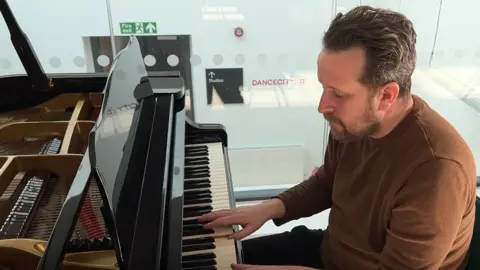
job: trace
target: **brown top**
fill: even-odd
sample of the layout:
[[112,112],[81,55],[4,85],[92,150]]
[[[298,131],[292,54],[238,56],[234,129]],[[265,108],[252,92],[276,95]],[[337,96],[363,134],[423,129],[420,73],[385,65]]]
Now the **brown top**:
[[324,163],[309,179],[279,195],[286,207],[285,217],[273,221],[278,225],[296,219],[309,216],[330,208],[329,225],[324,237],[320,255],[327,270],[412,269],[461,269],[464,264],[473,232],[476,191],[476,171],[473,156],[469,147],[452,125],[418,97],[414,96],[414,105],[412,110],[392,132],[380,139],[365,138],[361,141],[341,143],[330,137]]

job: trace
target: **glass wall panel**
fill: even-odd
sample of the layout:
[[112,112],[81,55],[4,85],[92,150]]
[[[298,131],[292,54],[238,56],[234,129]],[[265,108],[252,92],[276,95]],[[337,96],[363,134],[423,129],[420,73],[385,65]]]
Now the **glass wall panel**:
[[[107,72],[115,53],[122,50],[129,35],[136,35],[142,45],[144,61],[148,71],[179,71],[185,79],[189,98],[186,105],[191,109],[189,116],[199,123],[220,123],[226,127],[229,137],[229,152],[234,184],[238,191],[247,191],[286,188],[301,181],[310,175],[314,167],[322,164],[327,127],[323,118],[316,110],[322,91],[316,77],[316,58],[322,47],[321,39],[333,16],[338,12],[346,12],[357,5],[369,5],[397,10],[407,15],[414,23],[418,35],[417,46],[418,60],[413,79],[413,92],[424,99],[455,126],[468,142],[477,160],[477,169],[480,175],[480,142],[475,131],[479,129],[480,93],[480,36],[474,34],[476,11],[480,9],[480,2],[473,0],[336,0],[328,1],[308,0],[296,1],[213,0],[193,1],[139,0],[134,3],[126,0],[110,1],[111,25],[109,19],[106,1],[92,1],[27,0],[29,1],[9,1],[18,21],[29,37],[46,73]],[[4,37],[0,42],[0,75],[25,73],[9,39]],[[7,28],[2,20],[0,24],[0,35],[8,38]],[[115,43],[110,42],[112,29]]]
[[[92,0],[80,1],[66,1],[48,0],[36,1],[32,0],[20,1],[9,0],[8,3],[17,21],[29,39],[45,72],[50,73],[81,73],[94,72],[93,66],[97,63],[107,66],[111,63],[111,57],[92,58],[89,41],[84,37],[91,36],[97,36],[109,31],[109,26],[105,2]],[[12,44],[7,26],[2,18],[0,24],[0,75],[25,74],[25,71],[18,57]]]

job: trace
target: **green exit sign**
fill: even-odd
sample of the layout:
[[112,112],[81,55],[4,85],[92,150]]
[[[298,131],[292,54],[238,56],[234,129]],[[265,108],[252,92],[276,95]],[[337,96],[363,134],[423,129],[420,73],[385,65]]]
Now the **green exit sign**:
[[121,22],[120,25],[121,34],[153,34],[157,33],[157,23],[155,22]]

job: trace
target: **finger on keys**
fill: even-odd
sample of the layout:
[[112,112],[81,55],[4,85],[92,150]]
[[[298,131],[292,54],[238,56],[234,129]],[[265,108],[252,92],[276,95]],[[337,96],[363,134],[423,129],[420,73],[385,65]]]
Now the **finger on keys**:
[[238,215],[233,212],[234,211],[229,211],[229,213],[227,214],[221,214],[217,216],[224,215],[220,217],[219,217],[204,225],[205,230],[206,229],[210,229],[228,226],[235,225],[241,225],[245,223],[245,216],[243,215]]
[[218,210],[220,211],[209,212],[211,213],[204,214],[198,217],[197,220],[201,222],[209,222],[217,219],[223,217],[227,216],[231,214],[231,210]]
[[227,237],[229,238],[227,239],[240,240],[241,240],[246,237],[252,234],[255,230],[255,229],[250,226],[246,225],[248,226],[243,227],[243,229],[233,233]]
[[238,225],[239,223],[235,220],[234,216],[229,215],[231,216],[226,216],[218,218],[210,222],[205,224],[203,227],[206,229],[210,229],[228,226],[234,225]]

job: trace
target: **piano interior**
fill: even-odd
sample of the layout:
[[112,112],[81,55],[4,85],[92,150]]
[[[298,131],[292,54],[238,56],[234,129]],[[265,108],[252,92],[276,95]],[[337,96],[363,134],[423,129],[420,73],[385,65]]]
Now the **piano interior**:
[[[81,161],[88,143],[88,136],[99,114],[102,101],[102,93],[91,93],[87,94],[62,94],[49,101],[29,109],[0,114],[0,265],[0,269],[35,269],[42,255],[73,180]],[[90,181],[90,185],[70,241],[65,248],[66,254],[61,269],[117,269],[115,255],[100,209],[102,200],[95,181]]]

